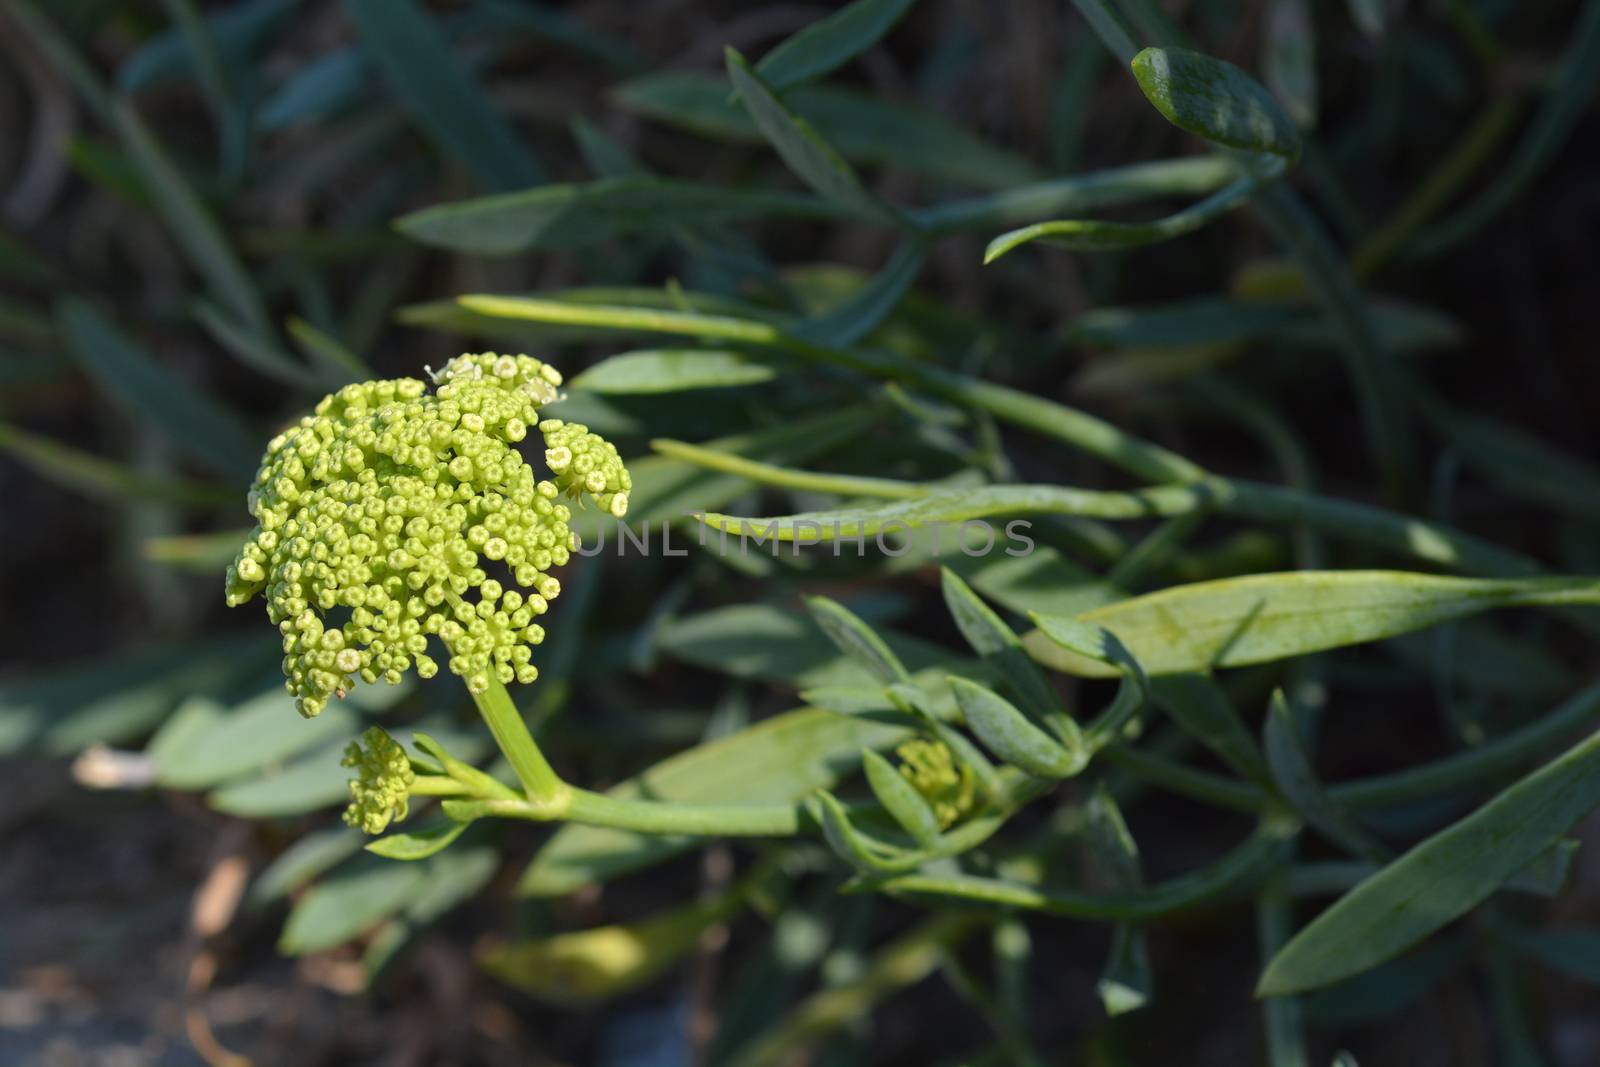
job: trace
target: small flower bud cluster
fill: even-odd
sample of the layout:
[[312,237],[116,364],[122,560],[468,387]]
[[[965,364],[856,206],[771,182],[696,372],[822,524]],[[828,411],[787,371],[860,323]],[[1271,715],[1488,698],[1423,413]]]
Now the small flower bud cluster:
[[[411,667],[426,679],[439,669],[427,652],[431,635],[440,638],[449,654],[449,668],[480,693],[496,678],[503,683],[533,681],[532,648],[545,638],[538,620],[561,590],[550,570],[566,564],[577,543],[561,493],[587,491],[614,515],[622,515],[630,480],[613,447],[580,426],[538,419],[538,407],[556,399],[560,374],[534,358],[489,354],[459,356],[434,376],[435,393],[415,378],[352,384],[321,400],[313,413],[270,442],[248,504],[258,524],[227,575],[226,602],[236,606],[265,590],[269,615],[283,634],[287,687],[308,717],[360,681],[397,683]],[[553,479],[540,479],[515,447],[536,427],[553,423],[564,461]]]
[[943,741],[916,738],[899,746],[895,751],[901,760],[900,772],[929,804],[941,828],[948,828],[973,810],[976,794],[975,777],[969,767],[957,764],[951,751]]
[[346,824],[373,835],[381,833],[391,822],[403,821],[407,817],[410,788],[416,777],[405,750],[380,727],[374,726],[365,731],[360,740],[351,741],[341,762],[344,767],[356,769],[358,777],[348,781],[352,800],[343,817]]
[[557,419],[547,419],[538,424],[546,444],[545,462],[556,475],[556,484],[574,498],[585,491],[616,518],[622,517],[628,508],[628,493],[632,488],[631,478],[614,446],[581,424],[564,422]]

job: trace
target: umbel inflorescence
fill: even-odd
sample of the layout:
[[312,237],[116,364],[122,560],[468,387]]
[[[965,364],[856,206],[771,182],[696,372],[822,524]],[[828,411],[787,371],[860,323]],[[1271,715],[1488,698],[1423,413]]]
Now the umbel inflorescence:
[[[283,633],[284,674],[301,713],[311,717],[360,680],[397,682],[413,666],[424,679],[437,672],[428,639],[437,635],[447,652],[449,668],[480,693],[494,676],[504,683],[533,681],[532,648],[545,638],[539,620],[561,588],[549,571],[566,563],[577,542],[563,498],[588,494],[615,517],[624,515],[632,482],[615,448],[582,425],[538,417],[538,408],[557,400],[560,372],[530,357],[485,354],[459,356],[434,375],[435,391],[412,378],[354,383],[323,399],[310,414],[270,442],[247,503],[258,524],[227,573],[226,602],[234,607],[265,591],[269,616]],[[543,436],[550,477],[541,479],[515,447],[535,428]]]

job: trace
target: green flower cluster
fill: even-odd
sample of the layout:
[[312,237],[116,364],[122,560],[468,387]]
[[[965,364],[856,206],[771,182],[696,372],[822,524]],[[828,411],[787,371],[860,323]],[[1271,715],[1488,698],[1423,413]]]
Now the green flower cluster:
[[976,781],[972,770],[964,764],[958,765],[949,747],[941,740],[915,739],[899,746],[895,751],[902,761],[900,772],[929,804],[941,828],[948,828],[973,810],[976,797]]
[[[489,353],[457,357],[434,376],[435,392],[412,378],[352,384],[323,399],[311,414],[270,442],[248,502],[258,525],[227,573],[226,600],[233,607],[265,590],[269,616],[283,633],[284,676],[302,714],[313,715],[360,680],[396,682],[413,666],[424,679],[438,671],[427,650],[430,636],[439,636],[449,654],[448,666],[477,694],[488,688],[491,675],[504,683],[533,681],[532,648],[545,638],[538,621],[561,588],[549,571],[566,563],[577,543],[562,496],[589,493],[615,517],[625,513],[631,481],[614,448],[579,424],[538,419],[538,408],[555,400],[561,377],[555,369],[529,357]],[[536,427],[543,433],[555,478],[541,480],[515,447]]]
[[408,816],[409,793],[416,776],[404,749],[380,727],[374,726],[365,731],[360,740],[351,741],[341,762],[343,766],[357,770],[358,777],[348,781],[352,800],[343,817],[345,823],[370,835],[380,834],[392,822],[402,821]]

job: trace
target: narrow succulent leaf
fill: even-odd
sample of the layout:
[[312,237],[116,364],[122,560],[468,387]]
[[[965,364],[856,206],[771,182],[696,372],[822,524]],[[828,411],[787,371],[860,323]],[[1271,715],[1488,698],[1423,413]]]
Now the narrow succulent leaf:
[[1593,986],[1600,987],[1600,928],[1557,927],[1546,929],[1515,928],[1497,931],[1497,937],[1525,957],[1551,969]]
[[[1138,889],[1143,883],[1138,848],[1114,800],[1102,783],[1088,802],[1085,840],[1089,862],[1106,889],[1120,891]],[[1151,999],[1153,982],[1146,939],[1141,929],[1123,921],[1115,926],[1107,959],[1096,985],[1097,992],[1108,1015],[1113,1017],[1142,1008]]]
[[1567,47],[1546,90],[1537,114],[1498,177],[1459,213],[1418,238],[1423,254],[1436,254],[1459,242],[1507,207],[1556,159],[1590,106],[1600,82],[1600,7],[1588,3],[1581,7]]
[[171,504],[195,508],[213,508],[238,501],[238,494],[224,490],[219,486],[148,474],[0,422],[0,451],[26,465],[43,478],[78,492],[109,502],[126,505]]
[[538,184],[545,179],[544,168],[475,81],[466,66],[440,43],[445,38],[434,18],[415,0],[343,0],[342,9],[355,25],[368,52],[398,102],[441,149],[468,167],[483,184],[494,189],[514,189]]
[[873,46],[906,14],[916,0],[855,0],[786,39],[762,58],[754,68],[773,91],[780,92],[795,85],[824,76]]
[[1262,67],[1266,85],[1283,105],[1288,115],[1301,129],[1314,127],[1317,119],[1318,89],[1316,74],[1316,45],[1315,26],[1308,0],[1276,0],[1268,6],[1264,33]]
[[409,864],[393,864],[374,858],[371,863],[359,863],[348,865],[324,879],[297,900],[286,921],[278,943],[280,951],[289,955],[303,955],[336,947],[350,940],[402,909],[421,883],[424,873],[421,867]]
[[272,133],[325,120],[347,107],[367,89],[372,75],[372,64],[363,49],[352,46],[329,50],[306,62],[271,93],[256,111],[256,124],[262,133]]
[[806,600],[807,609],[819,627],[839,649],[886,686],[911,681],[909,672],[883,639],[853,613],[837,602],[825,597],[811,597]]
[[791,112],[736,51],[728,47],[726,57],[729,76],[756,126],[793,172],[825,198],[892,223],[897,222],[895,213],[864,187],[852,168],[808,123]]
[[1137,657],[1109,629],[1073,618],[1049,616],[1035,612],[1030,615],[1040,628],[1039,633],[1074,656],[1102,663],[1122,676],[1122,681],[1111,703],[1091,721],[1085,732],[1086,743],[1093,751],[1118,740],[1122,729],[1149,701],[1151,685],[1147,672]]
[[229,314],[208,301],[198,299],[193,306],[194,319],[222,349],[256,371],[299,390],[311,390],[317,387],[318,382],[310,367],[297,361],[280,349],[274,341],[250,330],[234,321]]
[[494,876],[500,865],[500,851],[488,845],[462,846],[445,856],[437,856],[416,865],[424,875],[403,908],[372,935],[361,957],[361,965],[369,989],[381,978],[388,966],[398,958],[439,919],[480,892]]
[[951,684],[967,724],[992,754],[1029,773],[1043,778],[1062,779],[1079,774],[1087,765],[1090,755],[1085,747],[1073,737],[1065,744],[1032,723],[1011,703],[984,686],[967,679],[952,677]]
[[1443,935],[1393,960],[1301,998],[1268,998],[1268,1004],[1288,1000],[1303,1004],[1307,1018],[1316,1025],[1327,1027],[1349,1027],[1370,1025],[1394,1018],[1416,1009],[1420,1002],[1472,957],[1473,938],[1457,935]]
[[[206,79],[214,76],[201,69],[205,61],[190,41],[186,27],[179,25],[152,35],[116,67],[115,85],[131,95],[179,82],[187,78]],[[259,56],[259,51],[282,26],[299,0],[245,0],[239,3],[208,13],[199,20],[219,59],[236,62]],[[182,7],[189,8],[197,5],[186,3]],[[208,93],[213,90],[202,84]]]
[[[847,159],[983,189],[1007,190],[1042,177],[1037,167],[1024,158],[981,139],[928,110],[888,103],[870,94],[833,85],[796,86],[783,95],[783,104]],[[723,141],[763,142],[765,138],[743,106],[730,100],[727,79],[691,72],[651,74],[621,84],[612,97],[622,109]]]
[[1024,184],[1015,184],[992,194],[950,201],[908,212],[923,229],[938,233],[1021,225],[1043,216],[1094,211],[1143,200],[1170,197],[1204,197],[1229,184],[1239,176],[1238,168],[1227,158],[1211,155],[1140,163]]
[[604,178],[586,184],[556,184],[429,207],[398,218],[395,225],[402,233],[424,244],[478,255],[503,256],[538,249],[571,249],[641,234],[668,232],[683,225],[724,223],[755,218],[789,218],[823,220],[856,217],[861,208],[805,193],[774,190],[732,188],[638,174]]
[[917,498],[885,504],[767,517],[747,517],[708,513],[700,518],[708,526],[734,534],[770,536],[786,543],[804,538],[826,541],[917,529],[935,524],[951,524],[998,516],[1049,514],[1127,520],[1181,514],[1205,505],[1205,491],[1189,486],[1164,486],[1132,491],[1093,491],[1046,485],[992,485],[973,489],[933,491]]
[[927,256],[927,242],[915,234],[904,241],[881,271],[851,297],[822,315],[797,325],[794,332],[797,337],[826,346],[846,348],[866,337],[892,314],[920,272]]
[[341,385],[369,379],[372,375],[371,369],[363,360],[340,341],[298,316],[291,316],[286,323],[286,329],[291,338],[311,362],[321,370],[323,378],[331,384]]
[[424,829],[389,834],[365,845],[366,851],[388,859],[406,861],[423,860],[440,853],[465,832],[468,824],[464,821],[451,821],[445,824]]
[[1174,239],[1194,232],[1246,202],[1258,186],[1255,178],[1245,178],[1237,181],[1185,209],[1151,222],[1134,223],[1094,220],[1055,220],[1036,223],[999,235],[990,241],[985,250],[983,263],[990,263],[1018,247],[1037,241],[1078,251],[1115,251],[1135,248]]
[[[1562,578],[1514,580],[1463,579],[1393,571],[1306,571],[1256,575],[1177,586],[1083,613],[1077,620],[1101,626],[1115,634],[1152,676],[1261,663],[1376,640],[1454,620],[1491,609],[1522,605],[1593,602],[1600,593],[1590,578]],[[1047,666],[1083,676],[1104,677],[1114,673],[1111,667],[1069,650],[1043,636],[1024,636],[1029,652]]]
[[825,790],[818,790],[814,798],[824,840],[837,856],[863,874],[871,876],[891,870],[894,866],[887,858],[876,853],[870,843],[854,826],[843,806],[832,794]]
[[257,464],[261,448],[233,416],[187,380],[167,371],[147,352],[117,332],[113,324],[88,302],[71,298],[57,304],[57,318],[69,351],[111,397],[133,416],[147,420],[165,432],[191,459],[243,485]]
[[1293,714],[1280,688],[1272,694],[1264,726],[1264,746],[1273,781],[1297,813],[1311,826],[1352,854],[1382,863],[1390,858],[1391,852],[1327,794],[1317,777],[1299,737]]
[[1122,920],[1148,919],[1178,912],[1221,896],[1251,883],[1282,859],[1286,842],[1296,830],[1292,821],[1268,820],[1246,841],[1212,864],[1183,876],[1135,890],[1107,893],[1037,887],[993,878],[965,875],[912,874],[894,877],[877,884],[884,892],[922,895],[1002,908],[1041,912],[1075,918]]
[[778,371],[772,366],[750,360],[732,351],[713,349],[656,349],[627,352],[606,358],[570,380],[568,387],[606,395],[651,395],[709,388],[726,388],[762,383],[777,377]]
[[968,643],[1020,697],[1026,709],[1038,718],[1046,718],[1060,712],[1060,699],[1035,662],[1028,656],[1016,634],[993,610],[988,607],[956,573],[947,567],[941,569],[941,587],[945,603],[958,628]]
[[1133,58],[1131,65],[1136,80],[1149,101],[1173,124],[1210,142],[1234,149],[1277,157],[1291,163],[1299,157],[1300,139],[1294,124],[1267,90],[1241,69],[1223,60],[1181,48],[1146,48]]
[[277,902],[304,886],[320,875],[360,852],[369,839],[359,830],[341,826],[307,833],[293,842],[253,878],[246,899],[249,908],[258,909]]
[[1271,776],[1260,748],[1243,722],[1229,697],[1215,681],[1199,674],[1172,674],[1152,680],[1152,696],[1155,702],[1186,732],[1219,756],[1243,776],[1258,784],[1270,784]]
[[869,785],[881,805],[917,843],[925,847],[932,847],[938,840],[941,828],[937,818],[927,802],[911,783],[884,757],[870,750],[862,750],[862,763]]
[[189,790],[205,789],[259,770],[263,766],[285,761],[305,751],[334,740],[346,739],[359,731],[359,718],[355,711],[342,705],[327,709],[327,715],[308,722],[293,713],[293,699],[279,687],[275,687],[228,708],[201,697],[186,701],[152,738],[145,752],[154,763],[157,783],[170,788]]
[[481,954],[479,962],[490,975],[542,1001],[566,1007],[585,1006],[610,1000],[643,986],[681,961],[699,942],[706,929],[736,912],[746,893],[737,887],[715,898],[660,913],[635,922],[602,926],[502,945],[493,945]]
[[1258,996],[1284,995],[1330,984],[1391,958],[1477,905],[1600,804],[1600,736],[1598,732],[1502,792],[1481,808],[1421,843],[1353,889],[1304,928],[1270,963],[1258,984]]
[[178,244],[208,288],[243,328],[263,339],[271,334],[264,303],[251,277],[228,243],[223,231],[128,100],[117,100],[111,106],[111,119],[139,173],[141,183]]

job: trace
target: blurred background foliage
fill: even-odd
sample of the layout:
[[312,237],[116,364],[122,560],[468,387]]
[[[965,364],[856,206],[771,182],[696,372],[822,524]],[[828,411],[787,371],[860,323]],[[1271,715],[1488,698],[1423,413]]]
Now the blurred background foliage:
[[[1068,922],[984,925],[835,890],[844,876],[821,846],[712,848],[630,881],[523,873],[546,833],[484,828],[420,865],[374,861],[334,815],[345,790],[337,755],[365,717],[428,728],[466,759],[488,753],[466,703],[450,686],[368,690],[304,724],[278,686],[276,639],[257,614],[223,610],[220,573],[247,524],[242,493],[268,436],[342,381],[414,375],[464,349],[526,350],[579,377],[560,414],[587,422],[635,458],[636,512],[694,540],[688,509],[783,515],[827,500],[650,453],[652,438],[712,441],[751,459],[850,474],[1119,486],[1100,464],[1036,438],[1001,433],[989,414],[832,368],[750,354],[582,369],[648,338],[496,317],[453,302],[456,294],[566,292],[572,301],[736,313],[839,347],[870,346],[1083,406],[1214,469],[1443,518],[1568,571],[1600,571],[1596,548],[1600,173],[1593,91],[1600,74],[1600,5],[1460,0],[1127,4],[1142,40],[1177,33],[1261,76],[1300,126],[1306,148],[1290,180],[1362,283],[1393,436],[1373,444],[1341,356],[1351,343],[1267,218],[1238,212],[1176,242],[1103,255],[1024,247],[985,267],[984,245],[1002,231],[1061,214],[1146,219],[1183,206],[1228,178],[1199,142],[1161,120],[1075,9],[1041,0],[880,4],[884,34],[837,69],[807,70],[805,54],[757,67],[864,178],[860,204],[807,193],[730,94],[724,47],[756,60],[831,10],[809,3],[294,0],[11,0],[0,6],[0,512],[6,633],[0,735],[11,799],[2,815],[0,975],[24,1023],[0,1038],[7,1063],[130,1046],[152,1063],[229,1062],[229,1046],[269,1063],[779,1062],[781,1050],[815,1046],[818,1063],[1050,1062],[1231,1064],[1263,1060],[1248,913],[1223,902],[1164,921],[1150,947],[1155,999],[1139,1014],[1108,1017],[1095,991],[1112,933]],[[950,663],[959,643],[925,559],[729,556],[693,550],[687,558],[605,554],[572,569],[525,708],[567,777],[598,787],[792,706],[851,670],[798,607],[800,591],[836,596],[894,639],[913,667]],[[1455,936],[1303,1005],[1317,1064],[1348,1046],[1364,1063],[1594,1063],[1600,1054],[1592,1007],[1593,956],[1523,934],[1522,952],[1463,967],[1480,943]],[[1532,720],[1573,687],[1585,655],[1534,619],[1469,625],[1319,659],[1312,678],[1337,714],[1316,754],[1328,778],[1399,768]],[[1381,556],[1224,520],[1126,561],[1145,530],[1046,520],[1039,566],[972,580],[1004,605],[1008,588],[1071,612],[1125,588]],[[1241,818],[1131,791],[1123,800],[1151,876],[1190,869],[1238,836]],[[1457,797],[1388,812],[1404,836],[1462,811]],[[1082,795],[1031,827],[1040,842],[1079,839]],[[1252,671],[1230,682],[1240,706],[1259,709],[1281,673]],[[1591,857],[1569,909],[1594,920],[1600,888]],[[873,214],[887,202],[922,227],[912,238]],[[610,937],[644,962],[612,974]],[[599,927],[590,943],[546,935]]]

